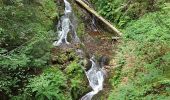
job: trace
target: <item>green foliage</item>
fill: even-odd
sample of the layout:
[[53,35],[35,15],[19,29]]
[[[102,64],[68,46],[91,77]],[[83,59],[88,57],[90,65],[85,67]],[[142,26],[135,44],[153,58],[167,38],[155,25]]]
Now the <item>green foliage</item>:
[[18,94],[18,93],[22,92],[23,88],[28,81],[28,78],[32,77],[32,74],[36,74],[38,73],[34,70],[39,70],[39,71],[47,66],[48,66],[50,56],[50,52],[52,36],[54,32],[50,31],[53,27],[53,21],[57,15],[55,2],[52,0],[39,0],[41,1],[33,0],[2,0],[0,6],[0,41],[0,80],[1,78],[0,87],[0,91],[4,91],[3,92],[6,96],[11,97]]
[[72,100],[74,100],[79,99],[82,94],[88,91],[87,85],[87,81],[83,80],[85,79],[85,75],[81,67],[81,65],[74,60],[73,62],[69,62],[71,63],[63,70],[59,69],[61,68],[57,66],[53,66],[42,71],[44,72],[39,75],[40,76],[35,76],[28,79],[30,81],[26,84],[23,85],[25,85],[23,89],[19,92],[17,96],[11,96],[12,100],[30,100],[34,99],[39,100],[70,100],[72,97]]
[[82,81],[84,78],[84,73],[81,67],[81,65],[74,61],[75,62],[73,62],[67,66],[65,70],[68,77],[69,78],[70,78],[71,83],[71,87],[77,87],[81,86]]
[[88,91],[87,84],[86,85],[87,81],[86,79],[85,81],[86,77],[84,71],[82,69],[83,66],[78,63],[75,61],[71,62],[66,68],[65,71],[67,75],[68,79],[70,83],[71,92],[72,100],[76,100],[79,99],[82,94]]
[[102,0],[91,0],[96,4],[94,5],[98,5],[96,6],[97,8],[96,9],[98,10],[100,14],[111,20],[112,20],[116,19],[113,17],[115,17],[114,13],[117,12],[115,11],[120,9],[116,9],[126,0],[110,0],[108,1],[104,0],[106,1]]
[[125,63],[125,59],[121,59],[123,58],[123,56],[119,58],[122,58],[117,61],[119,61],[115,69],[115,73],[114,71],[115,74],[111,80],[109,81],[111,81],[113,86],[115,86],[119,84],[121,79],[121,73],[122,67]]
[[169,32],[170,28],[169,25],[170,27],[170,21],[169,16],[170,18],[170,13],[167,11],[162,11],[160,12],[150,13],[142,17],[141,20],[140,20],[133,22],[133,21],[127,25],[127,27],[124,32],[126,33],[125,36],[125,38],[132,39],[137,41],[142,42],[146,41],[151,42],[157,41],[158,42],[164,41],[169,42],[170,38]]
[[34,99],[39,100],[67,100],[65,99],[69,100],[69,95],[67,91],[67,80],[65,75],[59,70],[55,68],[52,68],[45,70],[44,73],[43,73],[39,76],[33,77],[35,78],[30,79],[29,83],[26,87],[25,89],[25,93],[23,95],[16,97],[14,97],[18,100],[20,97],[23,100],[24,97],[25,99],[26,100]]
[[[169,11],[165,10],[161,10],[156,12],[148,13],[139,19],[138,20],[134,20],[127,24],[127,25],[124,30],[123,41],[122,45],[119,48],[119,53],[118,53],[116,58],[118,59],[118,68],[116,68],[115,74],[111,81],[114,89],[111,92],[108,99],[111,100],[154,100],[168,100],[170,97],[169,93],[170,83],[170,70],[169,66],[170,66],[169,60],[170,48],[170,33],[169,35],[170,27],[169,29],[170,23],[170,15]],[[119,62],[123,62],[123,64],[121,63]]]
[[[2,37],[0,40],[1,44],[0,45],[1,47],[5,47],[8,50],[10,50],[19,46],[25,42],[26,41],[31,39],[34,35],[38,33],[45,32],[50,29],[50,28],[53,24],[54,15],[55,17],[56,15],[56,9],[55,4],[54,4],[49,7],[50,4],[48,3],[55,3],[51,1],[47,3],[41,1],[40,4],[43,3],[41,6],[39,6],[32,4],[25,4],[21,2],[17,3],[19,5],[13,5],[15,4],[9,5],[5,5],[5,4],[1,7],[0,8],[1,12],[0,16],[1,20],[0,23],[1,31],[0,36]],[[48,14],[48,15],[46,14],[47,12]],[[19,0],[21,1],[23,0]]]
[[158,10],[163,6],[165,2],[169,2],[165,0],[151,0],[153,1],[147,0],[91,0],[94,4],[98,12],[113,23],[122,28],[125,27],[126,24],[132,20],[137,19],[142,16],[146,13],[151,12]]
[[85,33],[85,26],[83,22],[80,23],[80,21],[77,29],[77,33],[78,37],[83,38],[83,37]]
[[[114,88],[110,94],[109,98],[107,99],[112,100],[114,99],[119,100],[135,100],[143,99],[146,100],[151,100],[153,99],[158,100],[162,97],[167,98],[165,99],[162,98],[161,100],[165,100],[170,97],[168,96],[169,92],[168,88],[170,87],[170,79],[169,74],[170,70],[169,67],[170,65],[168,59],[169,61],[169,51],[164,51],[165,53],[161,53],[163,52],[160,48],[156,50],[153,49],[155,49],[154,45],[149,47],[145,46],[146,47],[141,46],[141,49],[140,47],[141,43],[139,46],[128,47],[130,42],[126,42],[128,46],[124,49],[122,49],[127,51],[122,52],[124,56],[125,60],[125,62],[122,67],[118,67],[118,68],[114,70],[119,73],[115,73],[114,78],[113,76],[112,83]],[[134,48],[134,50],[132,51],[128,49]],[[148,51],[147,52],[142,50],[144,49]],[[141,52],[137,49],[140,48]],[[155,44],[157,43],[152,43]],[[155,45],[158,46],[160,45]],[[165,47],[160,47],[163,48]]]

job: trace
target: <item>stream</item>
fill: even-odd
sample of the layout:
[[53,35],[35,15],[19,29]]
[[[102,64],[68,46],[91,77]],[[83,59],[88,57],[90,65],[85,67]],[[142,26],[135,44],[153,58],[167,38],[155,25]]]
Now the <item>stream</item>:
[[[53,43],[53,45],[59,47],[63,45],[69,45],[73,43],[79,43],[83,44],[77,35],[76,30],[75,18],[74,14],[72,10],[71,4],[66,0],[64,0],[65,8],[64,14],[60,19],[57,26],[57,30],[58,40]],[[92,53],[92,57],[90,59],[91,64],[91,68],[87,70],[85,70],[83,69],[86,75],[89,82],[89,85],[92,89],[92,91],[84,95],[81,99],[82,100],[91,100],[93,97],[95,95],[100,91],[103,89],[103,84],[105,76],[105,72],[102,68],[102,67],[97,64],[96,61],[95,57]],[[69,33],[71,37],[71,42],[68,42],[68,38],[67,40]],[[78,49],[75,51],[80,52],[85,52],[82,50]]]

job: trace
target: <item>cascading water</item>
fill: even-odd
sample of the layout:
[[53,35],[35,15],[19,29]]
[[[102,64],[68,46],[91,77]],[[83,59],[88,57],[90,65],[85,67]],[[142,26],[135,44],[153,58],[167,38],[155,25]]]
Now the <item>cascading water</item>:
[[[94,15],[90,15],[91,17],[91,26],[93,30],[93,31],[97,31],[98,30],[97,27],[95,17]],[[83,0],[88,6],[92,8],[92,6],[89,2],[91,1],[88,0]]]
[[92,91],[88,93],[84,96],[80,99],[82,100],[91,100],[93,96],[103,89],[103,87],[104,75],[105,75],[103,70],[98,66],[97,65],[94,60],[95,60],[93,56],[90,60],[92,64],[91,68],[87,71],[85,72],[88,79],[90,85],[93,90],[94,91]]
[[67,36],[70,31],[71,33],[71,35],[73,42],[80,42],[80,41],[77,35],[75,27],[75,24],[73,24],[74,20],[69,17],[73,16],[72,9],[72,8],[70,4],[67,0],[64,0],[65,5],[65,9],[64,14],[61,18],[58,24],[57,29],[58,27],[58,33],[57,31],[58,35],[58,39],[59,37],[58,41],[56,41],[52,44],[55,46],[60,46],[60,45],[65,43],[66,44],[70,44],[67,40]]
[[[58,23],[57,30],[58,28],[58,41],[56,41],[52,44],[55,46],[59,46],[63,44],[70,44],[67,40],[67,36],[70,31],[73,42],[80,42],[80,41],[77,35],[76,30],[75,24],[73,23],[74,21],[74,19],[70,17],[73,16],[71,4],[66,0],[64,0],[65,6],[65,8],[64,15],[63,15]],[[104,73],[104,72],[101,67],[97,66],[96,62],[95,61],[94,57],[93,56],[90,60],[92,64],[91,68],[87,71],[85,71],[85,73],[88,79],[90,85],[93,90],[94,91],[92,91],[88,93],[80,99],[83,100],[91,100],[93,96],[103,89]],[[82,56],[83,51],[79,49],[75,51],[80,55],[81,59],[83,56]]]

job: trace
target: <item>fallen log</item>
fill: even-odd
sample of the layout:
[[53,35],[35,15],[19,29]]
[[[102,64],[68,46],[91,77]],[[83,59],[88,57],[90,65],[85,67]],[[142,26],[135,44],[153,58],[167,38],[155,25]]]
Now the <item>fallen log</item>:
[[120,37],[122,33],[117,29],[110,23],[96,12],[96,11],[91,8],[85,3],[81,0],[75,0],[76,2],[82,6],[89,12],[95,16],[104,23],[112,30],[117,34],[118,34]]

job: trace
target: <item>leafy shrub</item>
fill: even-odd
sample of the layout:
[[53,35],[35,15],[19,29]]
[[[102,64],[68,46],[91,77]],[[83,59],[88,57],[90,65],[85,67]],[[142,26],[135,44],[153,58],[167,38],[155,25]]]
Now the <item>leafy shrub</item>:
[[170,23],[169,14],[167,11],[162,11],[160,12],[156,12],[147,14],[141,18],[142,19],[134,22],[135,21],[133,21],[128,24],[127,24],[126,28],[127,27],[124,32],[125,32],[125,38],[135,40],[141,42],[146,41],[150,42],[159,41],[157,42],[161,41],[164,41],[169,42],[170,37],[169,32],[170,28],[169,27]]
[[55,68],[51,68],[46,70],[45,69],[44,73],[43,73],[39,76],[33,77],[35,78],[30,79],[29,83],[26,87],[25,92],[23,95],[16,97],[16,99],[19,98],[17,99],[21,98],[21,99],[25,98],[27,100],[31,99],[42,100],[67,100],[65,99],[69,100],[69,95],[67,91],[67,79],[65,75],[59,70]]
[[85,80],[86,78],[84,71],[82,69],[82,65],[81,65],[75,61],[71,62],[66,68],[65,71],[67,75],[68,79],[68,80],[70,83],[71,92],[70,90],[72,98],[74,100],[80,99],[80,96],[86,92],[87,92],[88,88],[87,87],[87,80]]
[[164,0],[151,0],[153,1],[145,0],[91,0],[94,4],[98,12],[113,23],[122,28],[125,27],[126,24],[132,20],[137,19],[142,16],[146,13],[156,11],[160,9],[164,4],[164,3],[169,1]]
[[[156,47],[161,45],[160,44],[156,45],[152,45],[157,43],[154,42],[149,47],[144,45],[147,42],[142,43],[139,45],[131,47],[129,47],[131,42],[126,42],[128,46],[123,49],[124,50],[125,50],[122,55],[124,55],[123,58],[125,58],[125,61],[122,67],[120,66],[119,65],[117,69],[114,70],[119,73],[115,73],[114,77],[112,80],[112,84],[114,88],[110,94],[109,98],[107,99],[112,100],[114,99],[119,100],[124,100],[129,99],[127,100],[139,99],[143,99],[145,100],[149,98],[152,100],[153,99],[160,100],[161,96],[162,97],[166,98],[161,100],[165,100],[170,97],[168,96],[169,92],[168,88],[170,87],[169,79],[170,80],[169,72],[170,72],[169,66],[170,66],[168,61],[169,59],[169,55],[170,51],[166,50],[170,48],[170,46],[166,47],[163,46],[159,48]],[[167,48],[165,51],[164,51],[160,48]],[[129,49],[134,48],[133,51]],[[121,58],[122,58],[122,56],[117,56]],[[167,81],[166,82],[166,83],[163,82]]]
[[84,77],[84,73],[81,67],[81,65],[74,61],[75,62],[73,62],[67,66],[65,70],[67,75],[70,79],[71,81],[71,87],[77,87],[82,86],[79,84],[81,84]]
[[35,0],[1,0],[0,3],[1,3],[0,10],[0,45],[0,77],[1,80],[0,85],[0,91],[4,93],[6,96],[11,97],[14,95],[18,95],[23,90],[22,88],[27,84],[28,80],[28,78],[32,77],[32,74],[36,74],[39,73],[35,70],[40,70],[48,66],[50,56],[50,52],[52,36],[54,32],[50,31],[53,27],[53,21],[57,15],[55,2],[52,0],[43,0],[39,1]]
[[[170,75],[169,77],[170,70],[169,66],[170,66],[169,60],[170,48],[170,43],[169,38],[170,36],[169,31],[170,19],[169,12],[165,10],[160,10],[162,11],[149,13],[145,15],[138,20],[134,20],[127,24],[126,28],[124,30],[123,40],[122,44],[119,48],[119,52],[117,56],[119,65],[115,72],[118,72],[113,76],[115,76],[112,80],[113,88],[114,88],[111,92],[108,99],[111,100],[154,100],[167,100],[170,98],[169,94],[170,80]],[[119,63],[123,61],[123,64]]]

